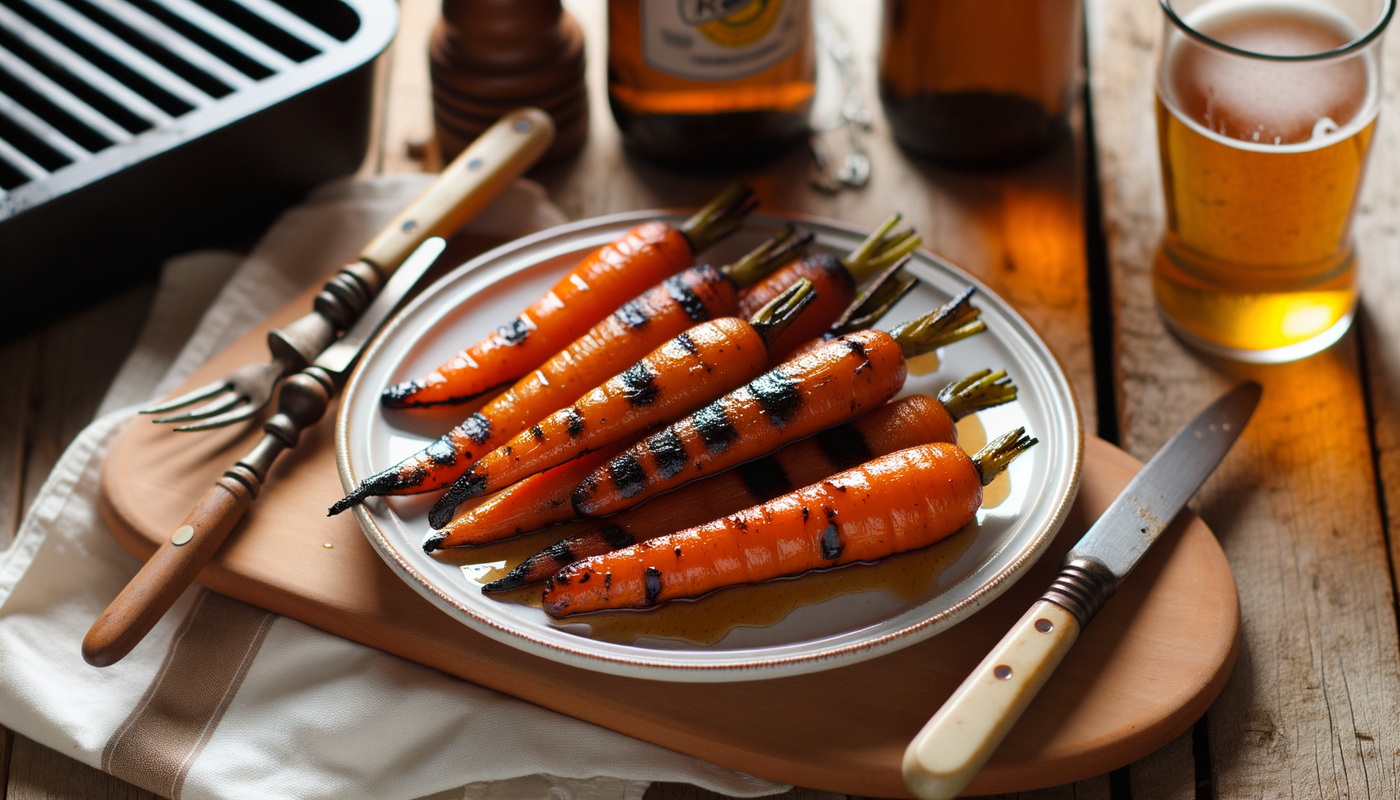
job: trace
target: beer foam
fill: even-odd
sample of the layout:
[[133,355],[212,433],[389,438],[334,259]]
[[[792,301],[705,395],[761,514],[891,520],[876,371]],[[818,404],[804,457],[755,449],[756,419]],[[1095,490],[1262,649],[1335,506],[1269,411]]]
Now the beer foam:
[[[1171,30],[1159,80],[1159,94],[1177,116],[1208,135],[1241,147],[1308,149],[1327,145],[1353,134],[1373,118],[1379,105],[1374,47],[1347,57],[1299,62],[1281,62],[1249,58],[1208,47]],[[1193,10],[1183,21],[1207,36],[1237,48],[1266,55],[1289,56],[1320,54],[1342,47],[1362,35],[1353,22],[1332,7],[1310,0],[1212,0]]]

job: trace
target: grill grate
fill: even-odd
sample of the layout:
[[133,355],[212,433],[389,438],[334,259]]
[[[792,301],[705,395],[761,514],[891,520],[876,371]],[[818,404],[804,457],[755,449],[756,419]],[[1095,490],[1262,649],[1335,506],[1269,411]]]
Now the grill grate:
[[0,220],[281,100],[344,71],[346,59],[363,60],[362,50],[381,50],[396,27],[393,5],[321,0],[0,0]]

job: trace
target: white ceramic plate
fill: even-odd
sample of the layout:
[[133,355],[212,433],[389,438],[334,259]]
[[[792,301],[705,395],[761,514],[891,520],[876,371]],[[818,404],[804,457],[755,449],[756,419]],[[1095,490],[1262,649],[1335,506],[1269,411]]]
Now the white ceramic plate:
[[[1019,402],[986,411],[959,426],[964,446],[974,450],[984,429],[988,439],[1021,425],[1041,442],[1012,464],[1006,476],[988,488],[988,503],[972,526],[926,551],[759,586],[722,590],[692,603],[673,603],[653,611],[584,615],[567,624],[553,623],[519,591],[505,600],[482,595],[479,586],[561,536],[560,531],[515,539],[441,561],[421,551],[427,510],[437,495],[370,500],[355,511],[372,545],[398,575],[441,609],[481,633],[540,656],[590,669],[651,679],[682,681],[754,680],[832,668],[889,652],[945,630],[1000,594],[1039,557],[1061,525],[1079,486],[1083,429],[1068,380],[1042,341],[1006,303],[960,270],[921,250],[908,268],[923,281],[881,324],[884,329],[939,305],[970,284],[979,288],[974,298],[988,332],[943,350],[937,371],[910,375],[902,394],[934,394],[947,383],[984,367],[1006,369],[1021,390]],[[424,374],[527,307],[585,255],[647,218],[684,219],[680,214],[646,211],[580,221],[521,238],[464,264],[424,292],[396,318],[370,348],[345,391],[337,422],[337,455],[342,482],[347,491],[363,478],[400,461],[467,415],[463,409],[428,413],[383,410],[378,397],[385,385]],[[836,222],[757,215],[742,230],[704,256],[713,264],[726,264],[792,220],[817,235],[815,246],[842,255],[866,235]]]

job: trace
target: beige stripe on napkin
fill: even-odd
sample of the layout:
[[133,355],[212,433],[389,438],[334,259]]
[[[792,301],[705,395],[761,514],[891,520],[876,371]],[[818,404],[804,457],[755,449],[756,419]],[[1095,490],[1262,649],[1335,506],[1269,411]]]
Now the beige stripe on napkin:
[[157,794],[177,800],[186,775],[210,738],[239,687],[276,614],[203,589],[172,640],[168,654],[141,701],[108,741],[102,756],[102,770]]

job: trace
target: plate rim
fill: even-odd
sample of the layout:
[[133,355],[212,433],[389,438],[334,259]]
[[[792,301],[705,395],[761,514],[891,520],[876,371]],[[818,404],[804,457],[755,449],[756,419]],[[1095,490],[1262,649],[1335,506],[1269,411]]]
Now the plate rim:
[[[1044,525],[1008,564],[949,607],[879,636],[799,654],[710,663],[677,663],[673,657],[686,651],[637,649],[643,654],[625,657],[573,649],[538,637],[481,614],[451,597],[401,555],[363,503],[353,507],[355,519],[377,553],[401,579],[440,609],[474,631],[528,653],[589,670],[640,678],[677,682],[720,682],[769,679],[830,669],[881,655],[938,634],[998,597],[1036,563],[1063,526],[1081,485],[1085,434],[1076,391],[1060,363],[1036,331],[1014,307],[971,274],[936,253],[920,247],[918,255],[970,285],[997,303],[998,309],[1021,328],[1025,340],[1039,356],[1050,378],[1064,391],[1068,401],[1062,410],[1074,435],[1069,438],[1072,449],[1068,487]],[[411,323],[416,312],[437,295],[433,287],[449,285],[518,250],[592,229],[688,215],[694,212],[684,209],[647,209],[591,217],[547,228],[499,245],[455,267],[427,287],[390,319],[361,357],[341,397],[335,423],[336,460],[343,491],[351,491],[357,484],[349,453],[350,398],[361,390],[362,364],[370,362],[401,328]],[[863,238],[868,232],[851,224],[814,215],[784,212],[752,215],[747,223],[765,220],[805,224]],[[672,658],[647,658],[652,652]]]

